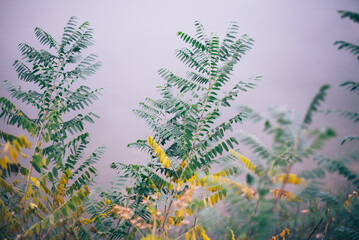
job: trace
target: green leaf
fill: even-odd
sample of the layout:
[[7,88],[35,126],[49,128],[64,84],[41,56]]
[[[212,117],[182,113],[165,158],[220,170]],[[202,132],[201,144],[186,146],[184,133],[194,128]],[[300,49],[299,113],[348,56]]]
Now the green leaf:
[[326,91],[330,88],[330,86],[326,84],[327,85],[323,85],[313,99],[305,116],[304,119],[303,123],[306,124],[310,124],[312,121],[312,117],[313,113],[317,112],[321,102],[324,101],[326,95]]

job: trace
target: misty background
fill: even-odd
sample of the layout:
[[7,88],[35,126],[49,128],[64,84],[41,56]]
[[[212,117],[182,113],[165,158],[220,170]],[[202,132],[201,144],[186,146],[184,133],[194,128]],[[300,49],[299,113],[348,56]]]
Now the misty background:
[[[174,51],[186,45],[175,35],[179,30],[191,35],[195,33],[194,23],[197,19],[202,23],[208,33],[214,32],[223,37],[231,21],[239,22],[240,34],[249,34],[255,41],[253,48],[236,67],[232,78],[233,84],[241,80],[246,81],[251,76],[263,76],[263,79],[254,90],[240,94],[231,111],[225,113],[228,117],[237,113],[239,104],[247,105],[261,112],[265,111],[269,105],[279,106],[284,105],[290,109],[294,109],[303,115],[315,94],[323,84],[329,83],[331,87],[326,100],[321,109],[340,109],[359,111],[359,103],[357,95],[339,87],[340,83],[349,80],[358,80],[359,73],[358,60],[346,51],[338,51],[333,43],[339,39],[354,43],[359,43],[359,26],[348,19],[342,20],[337,10],[347,10],[359,12],[359,0],[270,0],[194,0],[110,1],[80,0],[76,1],[2,0],[0,6],[0,82],[7,80],[23,85],[12,66],[15,59],[21,59],[17,44],[24,42],[35,47],[40,47],[34,34],[35,27],[40,27],[57,39],[61,38],[64,27],[71,16],[79,17],[78,24],[88,20],[94,30],[95,45],[90,48],[88,52],[98,55],[103,67],[93,76],[83,83],[93,88],[103,88],[103,96],[88,109],[101,117],[92,125],[86,125],[91,137],[89,151],[103,145],[107,147],[106,154],[97,166],[99,170],[98,183],[107,184],[116,172],[108,168],[112,162],[118,161],[128,163],[146,163],[148,156],[136,149],[127,149],[126,145],[139,139],[146,139],[151,133],[144,121],[137,118],[132,112],[145,97],[158,98],[156,87],[164,82],[157,74],[157,70],[164,67],[182,76],[188,68],[175,58]],[[339,137],[358,134],[359,127],[347,119],[331,116],[315,116],[314,126],[332,126],[337,132]],[[357,145],[352,143],[341,146],[339,140],[333,140],[323,151],[330,155]],[[246,123],[237,128],[261,136],[261,127]],[[22,134],[21,130],[8,127],[0,120],[0,128],[15,134]],[[0,96],[10,97],[1,86]],[[242,152],[249,157],[251,152],[246,152],[244,147]],[[24,108],[25,112],[31,113],[31,108]],[[21,104],[13,100],[15,104]]]

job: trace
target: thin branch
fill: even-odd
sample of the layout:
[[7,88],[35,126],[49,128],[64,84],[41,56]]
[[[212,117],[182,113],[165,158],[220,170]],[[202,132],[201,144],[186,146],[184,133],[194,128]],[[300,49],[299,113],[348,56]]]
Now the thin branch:
[[323,233],[322,240],[324,240],[327,232],[330,221],[330,211],[329,213],[330,209],[328,207],[327,212],[327,220],[324,232]]

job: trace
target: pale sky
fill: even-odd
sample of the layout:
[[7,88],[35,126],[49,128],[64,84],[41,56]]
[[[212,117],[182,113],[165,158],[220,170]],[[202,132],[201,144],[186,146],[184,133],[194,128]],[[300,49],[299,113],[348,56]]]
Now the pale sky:
[[[99,1],[79,0],[75,1],[1,0],[0,5],[0,82],[7,79],[20,84],[11,64],[20,57],[17,44],[24,42],[39,47],[33,31],[35,27],[40,27],[58,39],[69,17],[77,15],[79,23],[89,20],[94,30],[95,45],[89,51],[98,55],[103,64],[102,68],[85,83],[94,88],[104,88],[102,97],[90,109],[101,117],[94,125],[89,127],[91,138],[90,148],[103,145],[107,147],[106,155],[98,166],[100,170],[98,182],[105,185],[114,173],[108,170],[111,162],[116,161],[131,163],[145,163],[148,157],[137,150],[126,148],[127,143],[146,138],[151,134],[144,121],[136,118],[132,111],[145,97],[157,97],[155,86],[161,85],[163,81],[157,74],[158,69],[165,67],[176,73],[183,73],[187,68],[175,58],[174,51],[186,45],[175,35],[180,30],[194,35],[194,21],[199,20],[208,32],[216,32],[219,36],[223,36],[230,22],[235,21],[239,22],[241,34],[248,34],[256,40],[253,48],[237,67],[232,79],[236,82],[257,75],[264,76],[257,88],[239,97],[236,104],[245,104],[262,111],[269,105],[284,105],[304,113],[312,98],[322,84],[328,83],[332,85],[328,98],[322,109],[337,108],[359,111],[358,97],[337,86],[345,80],[358,80],[359,73],[358,60],[346,51],[338,51],[332,44],[337,40],[344,40],[359,44],[359,24],[340,19],[339,10],[349,10],[359,12],[359,0],[353,0],[220,0],[184,0],[180,1],[166,0]],[[336,127],[340,137],[359,132],[359,128],[345,120],[328,117],[324,123]],[[330,150],[334,152],[343,148],[335,143]],[[0,96],[8,96],[2,88]],[[254,127],[249,127],[248,131],[255,131]],[[247,130],[243,124],[240,129]],[[234,107],[232,116],[237,112]],[[323,121],[315,124],[322,125]]]

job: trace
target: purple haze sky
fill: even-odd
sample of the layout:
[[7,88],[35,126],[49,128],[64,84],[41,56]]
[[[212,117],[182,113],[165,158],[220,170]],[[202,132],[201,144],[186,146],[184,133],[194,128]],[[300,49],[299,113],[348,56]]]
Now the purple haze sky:
[[[24,42],[39,47],[33,31],[38,26],[59,39],[69,16],[77,16],[80,22],[89,21],[94,29],[95,45],[89,50],[97,54],[104,65],[96,75],[88,80],[87,84],[94,88],[104,88],[102,98],[92,106],[91,110],[102,117],[94,125],[89,127],[91,135],[91,148],[104,145],[108,148],[105,156],[99,165],[100,170],[99,183],[106,183],[114,174],[108,167],[112,161],[139,163],[147,161],[146,155],[134,149],[127,149],[125,144],[140,139],[145,139],[151,133],[143,121],[136,118],[131,111],[146,97],[157,97],[155,87],[163,82],[157,75],[157,70],[163,66],[177,73],[183,73],[186,68],[174,57],[174,50],[185,46],[176,35],[178,30],[193,34],[195,20],[199,20],[205,27],[208,32],[215,32],[222,37],[231,21],[238,21],[241,34],[247,33],[256,41],[254,47],[237,67],[232,81],[245,80],[254,75],[262,75],[263,79],[255,90],[241,95],[237,103],[251,106],[258,110],[265,110],[268,105],[284,105],[304,113],[312,98],[322,84],[330,83],[332,87],[323,108],[339,108],[359,111],[358,97],[337,86],[345,80],[357,80],[359,74],[358,61],[350,54],[344,51],[338,51],[332,44],[337,40],[359,43],[359,25],[347,20],[341,20],[337,10],[349,10],[359,12],[359,0],[270,0],[228,0],[138,1],[134,0],[130,1],[75,1],[1,0],[0,5],[0,82],[6,79],[19,83],[15,72],[12,67],[12,63],[19,58],[18,44]],[[338,118],[329,117],[324,120],[337,128],[340,137],[358,132],[358,127]],[[330,150],[334,152],[343,149],[336,142]],[[0,96],[8,96],[2,88]],[[317,126],[324,123],[316,121]],[[249,127],[255,132],[255,128]]]

